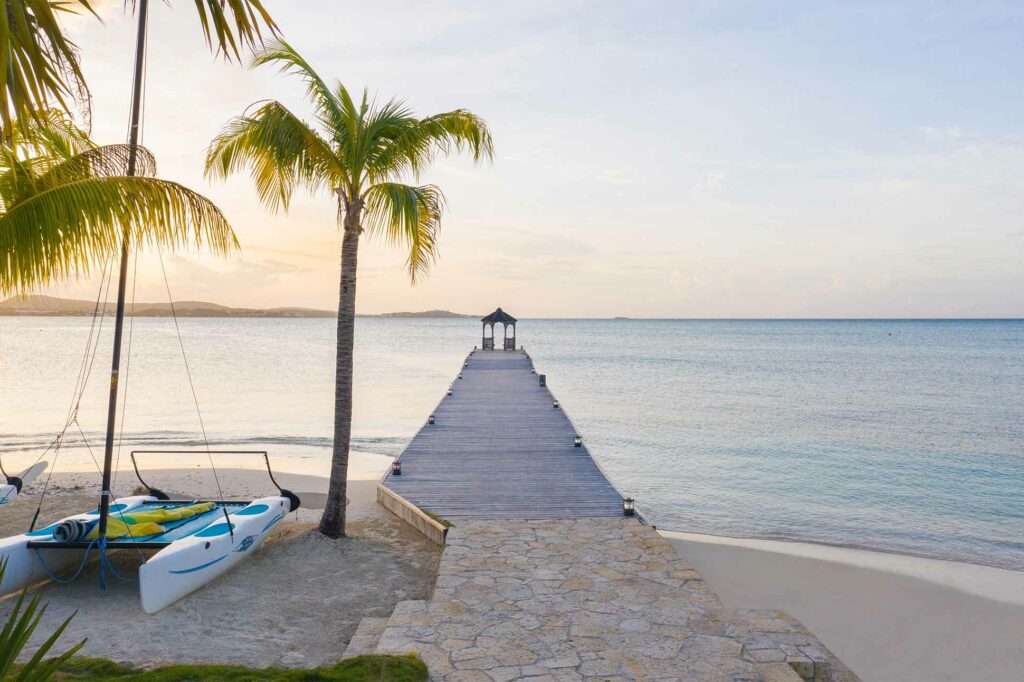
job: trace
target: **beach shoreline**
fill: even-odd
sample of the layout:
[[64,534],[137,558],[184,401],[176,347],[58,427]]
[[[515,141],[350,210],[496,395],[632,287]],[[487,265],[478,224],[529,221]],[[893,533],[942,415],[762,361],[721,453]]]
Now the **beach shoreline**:
[[1018,635],[1024,631],[1024,572],[971,564],[812,543],[734,538],[659,530],[681,556],[693,565],[729,608],[779,609],[791,614],[812,631],[865,682],[899,680],[922,681],[1015,680],[1024,666],[1024,642]]
[[[1024,573],[981,565],[812,543],[723,537],[658,529],[660,534],[697,570],[730,609],[779,609],[792,615],[810,629],[864,680],[1008,680],[1024,666],[1024,646],[1013,635],[1024,630]],[[359,478],[349,479],[350,520],[378,523],[389,516],[374,502],[379,463],[375,458],[358,463]],[[300,494],[306,502],[292,520],[295,533],[312,527],[318,519],[329,480],[324,476],[279,472],[279,484]],[[92,497],[82,487],[95,482],[89,472],[55,472],[51,484],[49,515],[73,513]],[[172,492],[207,496],[215,492],[212,476],[191,468],[154,468],[154,484]],[[224,494],[231,496],[264,495],[270,483],[264,470],[224,468],[220,479]],[[5,510],[5,526],[17,525],[16,517],[28,518],[35,505],[30,490]],[[61,590],[52,587],[46,591],[57,607],[70,607],[83,595],[79,589],[66,603]],[[351,625],[335,633],[336,648],[350,631]],[[130,595],[121,608],[134,609]],[[119,649],[114,657],[132,658]]]
[[743,548],[882,571],[922,580],[977,596],[1016,605],[1024,606],[1024,571],[977,563],[923,556],[890,550],[798,540],[761,538],[743,538],[710,534],[674,531],[658,527],[659,531],[666,539]]

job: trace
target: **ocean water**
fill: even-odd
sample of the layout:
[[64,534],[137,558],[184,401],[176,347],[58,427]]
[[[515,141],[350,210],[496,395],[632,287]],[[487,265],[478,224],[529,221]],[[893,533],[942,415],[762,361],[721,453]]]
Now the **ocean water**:
[[[831,543],[958,560],[1024,570],[1024,321],[712,321],[521,320],[517,334],[613,482],[659,527],[692,532]],[[266,447],[279,468],[327,473],[332,425],[334,326],[330,319],[192,319],[179,321],[209,443],[227,447]],[[364,319],[357,320],[355,450],[396,456],[439,399],[466,354],[479,340],[480,325],[474,320]],[[30,464],[63,425],[89,330],[88,318],[0,318],[0,454],[8,471]],[[203,439],[171,320],[143,317],[134,322],[123,452],[131,448],[202,445]],[[110,340],[108,323],[77,420],[97,458],[101,456]],[[94,466],[76,426],[69,431],[57,468],[83,470]]]

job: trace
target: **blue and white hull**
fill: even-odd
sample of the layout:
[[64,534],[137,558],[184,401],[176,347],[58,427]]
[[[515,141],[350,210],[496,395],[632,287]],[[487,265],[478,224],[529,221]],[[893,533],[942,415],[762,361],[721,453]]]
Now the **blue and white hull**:
[[171,604],[228,571],[249,556],[262,545],[271,529],[284,518],[291,508],[289,500],[281,495],[254,500],[246,506],[230,513],[225,521],[223,513],[212,523],[196,533],[175,541],[157,553],[141,566],[139,574],[141,602],[144,610],[152,614]]
[[[292,508],[289,497],[272,496],[251,501],[222,503],[211,511],[181,521],[158,536],[113,540],[107,550],[136,546],[146,549],[161,548],[139,568],[140,595],[143,608],[147,613],[155,613],[228,571],[249,556],[262,545],[271,530]],[[7,566],[0,588],[0,595],[9,594],[56,575],[62,575],[80,568],[86,560],[86,552],[91,551],[90,558],[98,556],[98,548],[89,543],[80,543],[91,547],[46,547],[49,543],[60,544],[54,540],[54,531],[63,521],[76,520],[86,525],[97,522],[99,510],[71,516],[41,529],[16,536],[0,539],[0,561],[6,560]],[[111,517],[171,505],[190,504],[162,502],[151,496],[133,496],[115,500],[111,507]]]
[[[88,523],[99,518],[99,510],[93,511],[68,517],[41,529],[15,536],[0,539],[0,561],[6,560],[7,566],[0,587],[0,595],[9,594],[46,579],[52,574],[62,573],[80,565],[85,558],[85,550],[65,549],[29,549],[28,542],[51,540],[55,528],[64,521],[76,520]],[[115,513],[136,511],[147,502],[155,502],[156,498],[149,496],[132,496],[115,500],[110,509]]]

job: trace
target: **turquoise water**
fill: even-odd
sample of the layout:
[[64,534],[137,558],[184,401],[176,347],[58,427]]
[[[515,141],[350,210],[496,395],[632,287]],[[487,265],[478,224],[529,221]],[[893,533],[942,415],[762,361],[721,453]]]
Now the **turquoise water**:
[[[825,542],[969,561],[1024,570],[1024,321],[645,321],[523,320],[518,335],[614,483],[659,527],[703,533]],[[184,319],[180,322],[211,443],[268,447],[276,459],[327,472],[332,416],[333,320]],[[354,447],[365,452],[397,455],[438,400],[469,349],[479,341],[479,324],[472,320],[359,320]],[[0,451],[9,470],[30,462],[61,427],[90,322],[83,318],[0,318]],[[135,321],[125,433],[125,446],[196,445],[202,442],[171,321],[151,318]],[[105,335],[78,420],[91,443],[102,441],[109,340]],[[91,467],[87,450],[72,447],[58,466]]]

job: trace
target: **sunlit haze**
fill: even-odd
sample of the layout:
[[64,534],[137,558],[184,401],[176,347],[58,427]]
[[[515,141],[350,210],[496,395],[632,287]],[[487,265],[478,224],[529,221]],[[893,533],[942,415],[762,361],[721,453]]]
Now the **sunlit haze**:
[[[363,2],[267,0],[285,36],[322,74],[385,98],[400,96],[422,115],[463,106],[487,119],[496,139],[497,158],[479,169],[465,159],[443,160],[422,179],[442,186],[449,201],[438,262],[430,277],[411,287],[400,250],[366,243],[360,253],[359,313],[442,308],[480,314],[501,305],[520,317],[955,317],[1024,316],[1024,59],[1020,58],[1024,11],[1020,4],[846,3],[513,2]],[[246,175],[210,185],[201,175],[205,147],[222,125],[256,99],[277,98],[308,118],[301,82],[268,69],[252,71],[210,57],[189,2],[153,3],[143,141],[157,156],[161,175],[205,192],[226,212],[243,246],[243,254],[226,261],[189,253],[167,259],[174,298],[252,307],[295,305],[331,309],[336,307],[340,241],[331,197],[299,195],[287,214],[267,214]],[[85,16],[69,20],[93,95],[93,134],[98,142],[120,142],[126,135],[134,29],[119,0],[100,6],[105,25]],[[141,259],[138,300],[165,300],[156,261]],[[92,298],[96,280],[53,290],[59,296]]]

